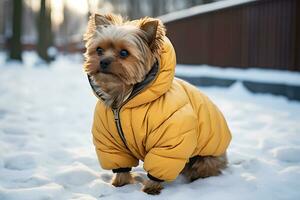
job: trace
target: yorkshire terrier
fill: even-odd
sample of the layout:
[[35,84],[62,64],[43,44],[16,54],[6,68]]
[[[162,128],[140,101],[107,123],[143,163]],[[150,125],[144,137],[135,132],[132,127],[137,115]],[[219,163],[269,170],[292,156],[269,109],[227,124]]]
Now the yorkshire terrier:
[[[149,194],[159,194],[163,187],[161,182],[165,180],[174,180],[179,173],[185,176],[188,181],[219,175],[227,165],[226,150],[230,140],[230,134],[222,115],[208,99],[199,95],[197,89],[189,89],[190,85],[179,79],[173,80],[175,64],[175,53],[169,58],[163,58],[164,53],[173,50],[166,47],[166,30],[162,22],[158,19],[146,17],[138,20],[127,21],[118,15],[108,14],[104,15],[93,14],[90,18],[84,38],[86,48],[84,68],[95,94],[99,99],[95,113],[93,133],[98,157],[103,168],[113,170],[116,174],[111,183],[117,187],[132,183],[134,179],[130,172],[131,167],[136,166],[139,160],[143,160],[145,169],[148,173],[149,180],[144,181],[143,191]],[[215,126],[197,116],[204,108],[196,105],[195,101],[207,102],[207,114],[205,120],[216,115],[217,121],[212,123],[222,122],[220,127],[226,131],[226,137],[217,136],[218,143],[215,147],[217,154],[208,148],[211,136],[205,138],[200,135],[200,129],[211,132],[209,126]],[[180,109],[186,104],[176,105],[181,114],[174,114],[177,110],[169,112],[166,105],[172,106],[181,99],[180,95],[171,96],[175,90],[190,98],[184,98],[187,104],[193,105],[185,109]],[[190,130],[186,130],[176,145],[168,144],[178,135],[176,131],[180,132],[186,124],[191,124],[193,132],[196,136],[191,139],[186,138]],[[179,124],[184,121],[183,125],[174,129],[163,127],[165,123]],[[165,152],[167,156],[162,155],[156,163],[154,149]],[[145,131],[136,131],[134,126],[140,123],[138,128],[146,126]],[[152,145],[148,145],[149,138],[158,137]],[[167,175],[173,166],[176,168],[173,175]],[[156,122],[160,115],[167,115],[160,122]],[[136,109],[142,112],[140,116],[134,116]],[[127,118],[125,112],[131,112],[131,118]],[[178,158],[178,162],[173,163],[172,158]],[[156,132],[161,131],[161,133],[150,134],[149,131]],[[163,106],[157,106],[153,112],[155,105],[161,105],[164,101]],[[192,117],[185,115],[185,113],[191,113]],[[188,92],[197,94],[192,97]],[[133,125],[125,127],[125,123]],[[171,136],[164,140],[165,135]],[[172,64],[166,64],[169,59]],[[197,120],[192,123],[188,120]],[[181,149],[177,151],[172,151],[177,148]],[[204,122],[208,124],[206,129]],[[170,165],[166,160],[170,159]],[[165,143],[158,147],[163,141]],[[113,119],[117,123],[112,123]],[[154,124],[152,129],[150,124]],[[151,157],[149,162],[147,157]],[[119,132],[118,136],[115,132]],[[225,143],[221,143],[225,139]]]

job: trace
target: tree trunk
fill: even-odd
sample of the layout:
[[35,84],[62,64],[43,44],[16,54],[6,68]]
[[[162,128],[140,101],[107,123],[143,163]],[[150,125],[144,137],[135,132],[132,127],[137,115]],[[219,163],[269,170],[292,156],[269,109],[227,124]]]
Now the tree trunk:
[[9,57],[13,60],[17,60],[22,61],[22,46],[21,42],[22,28],[22,0],[13,0],[13,13],[12,11],[13,17],[12,15],[13,21],[13,32],[12,37],[9,43],[10,51]]
[[37,50],[39,57],[48,63],[54,58],[49,57],[48,50],[50,46],[51,48],[53,41],[51,23],[51,14],[50,1],[45,0],[41,0],[40,8],[40,12],[38,22],[38,39]]

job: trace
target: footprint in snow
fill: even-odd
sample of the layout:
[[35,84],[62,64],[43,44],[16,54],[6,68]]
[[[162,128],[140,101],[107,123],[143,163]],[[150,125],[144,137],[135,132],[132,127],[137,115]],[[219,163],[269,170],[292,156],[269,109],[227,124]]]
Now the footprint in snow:
[[9,156],[5,158],[4,159],[4,168],[14,170],[23,170],[35,168],[37,165],[36,158],[36,154],[32,153],[28,153],[24,152],[26,153],[21,153]]
[[24,179],[22,181],[22,179],[18,181],[18,188],[27,188],[36,187],[48,184],[52,183],[51,182],[51,180],[47,177],[46,177],[42,175],[36,174],[32,176]]
[[86,184],[92,181],[97,178],[98,178],[98,174],[94,171],[81,163],[74,163],[73,165],[64,167],[63,169],[56,174],[56,178],[55,178],[57,182],[65,186],[77,186]]
[[104,182],[109,183],[110,183],[113,176],[113,174],[111,173],[102,173],[100,176],[100,177]]
[[25,131],[22,129],[14,127],[7,127],[9,128],[4,128],[3,132],[8,135],[18,135],[16,136],[23,135],[21,136],[26,135],[29,133],[26,131]]
[[4,110],[0,109],[0,119],[2,119],[6,116],[7,112],[8,111]]
[[96,198],[92,196],[87,194],[83,194],[77,193],[78,194],[74,194],[70,199],[71,200],[98,200]]
[[0,169],[4,167],[4,162],[0,157]]
[[63,187],[57,184],[53,183],[49,183],[49,184],[38,187],[26,188],[6,189],[2,189],[0,186],[0,199],[3,200],[45,200],[56,199],[60,199],[61,195],[63,191]]
[[274,158],[275,158],[281,161],[286,162],[300,162],[300,147],[296,146],[292,147],[284,146],[283,147],[279,147],[274,149],[271,151]]
[[114,194],[117,189],[109,183],[104,182],[104,181],[100,179],[102,178],[98,179],[97,179],[88,184],[88,192],[89,194],[93,194],[93,196],[96,196],[101,198],[109,196],[113,194]]

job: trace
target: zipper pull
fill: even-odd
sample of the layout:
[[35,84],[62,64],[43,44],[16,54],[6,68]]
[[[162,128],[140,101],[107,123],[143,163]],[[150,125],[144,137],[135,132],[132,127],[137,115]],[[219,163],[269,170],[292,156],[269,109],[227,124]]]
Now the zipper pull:
[[118,111],[117,109],[112,109],[114,116],[114,118],[117,122],[119,120]]

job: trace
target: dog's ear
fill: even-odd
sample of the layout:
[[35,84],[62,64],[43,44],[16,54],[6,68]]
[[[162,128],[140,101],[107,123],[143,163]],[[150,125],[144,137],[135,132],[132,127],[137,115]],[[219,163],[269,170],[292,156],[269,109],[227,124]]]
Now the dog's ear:
[[112,23],[109,18],[105,17],[107,16],[101,15],[96,13],[95,15],[94,13],[94,22],[96,26],[103,25],[111,25]]
[[145,32],[148,44],[151,45],[154,40],[156,36],[158,25],[158,21],[156,20],[152,20],[154,21],[145,21],[145,23],[142,23],[140,27],[140,29],[144,31]]
[[158,52],[158,50],[162,48],[164,38],[166,33],[165,28],[165,27],[161,21],[162,20],[147,17],[139,20],[140,21],[139,24],[140,29],[144,32],[146,36],[147,42],[150,48],[153,52]]
[[89,19],[87,29],[85,33],[83,38],[84,40],[84,42],[86,42],[93,37],[94,34],[96,29],[102,27],[100,26],[115,25],[120,25],[124,23],[123,20],[123,19],[120,15],[108,14],[103,15],[95,13],[96,14],[92,14]]
[[120,15],[108,14],[103,15],[96,13],[95,12],[93,19],[94,17],[94,22],[96,26],[107,25],[116,25],[121,24],[123,23],[123,19]]

